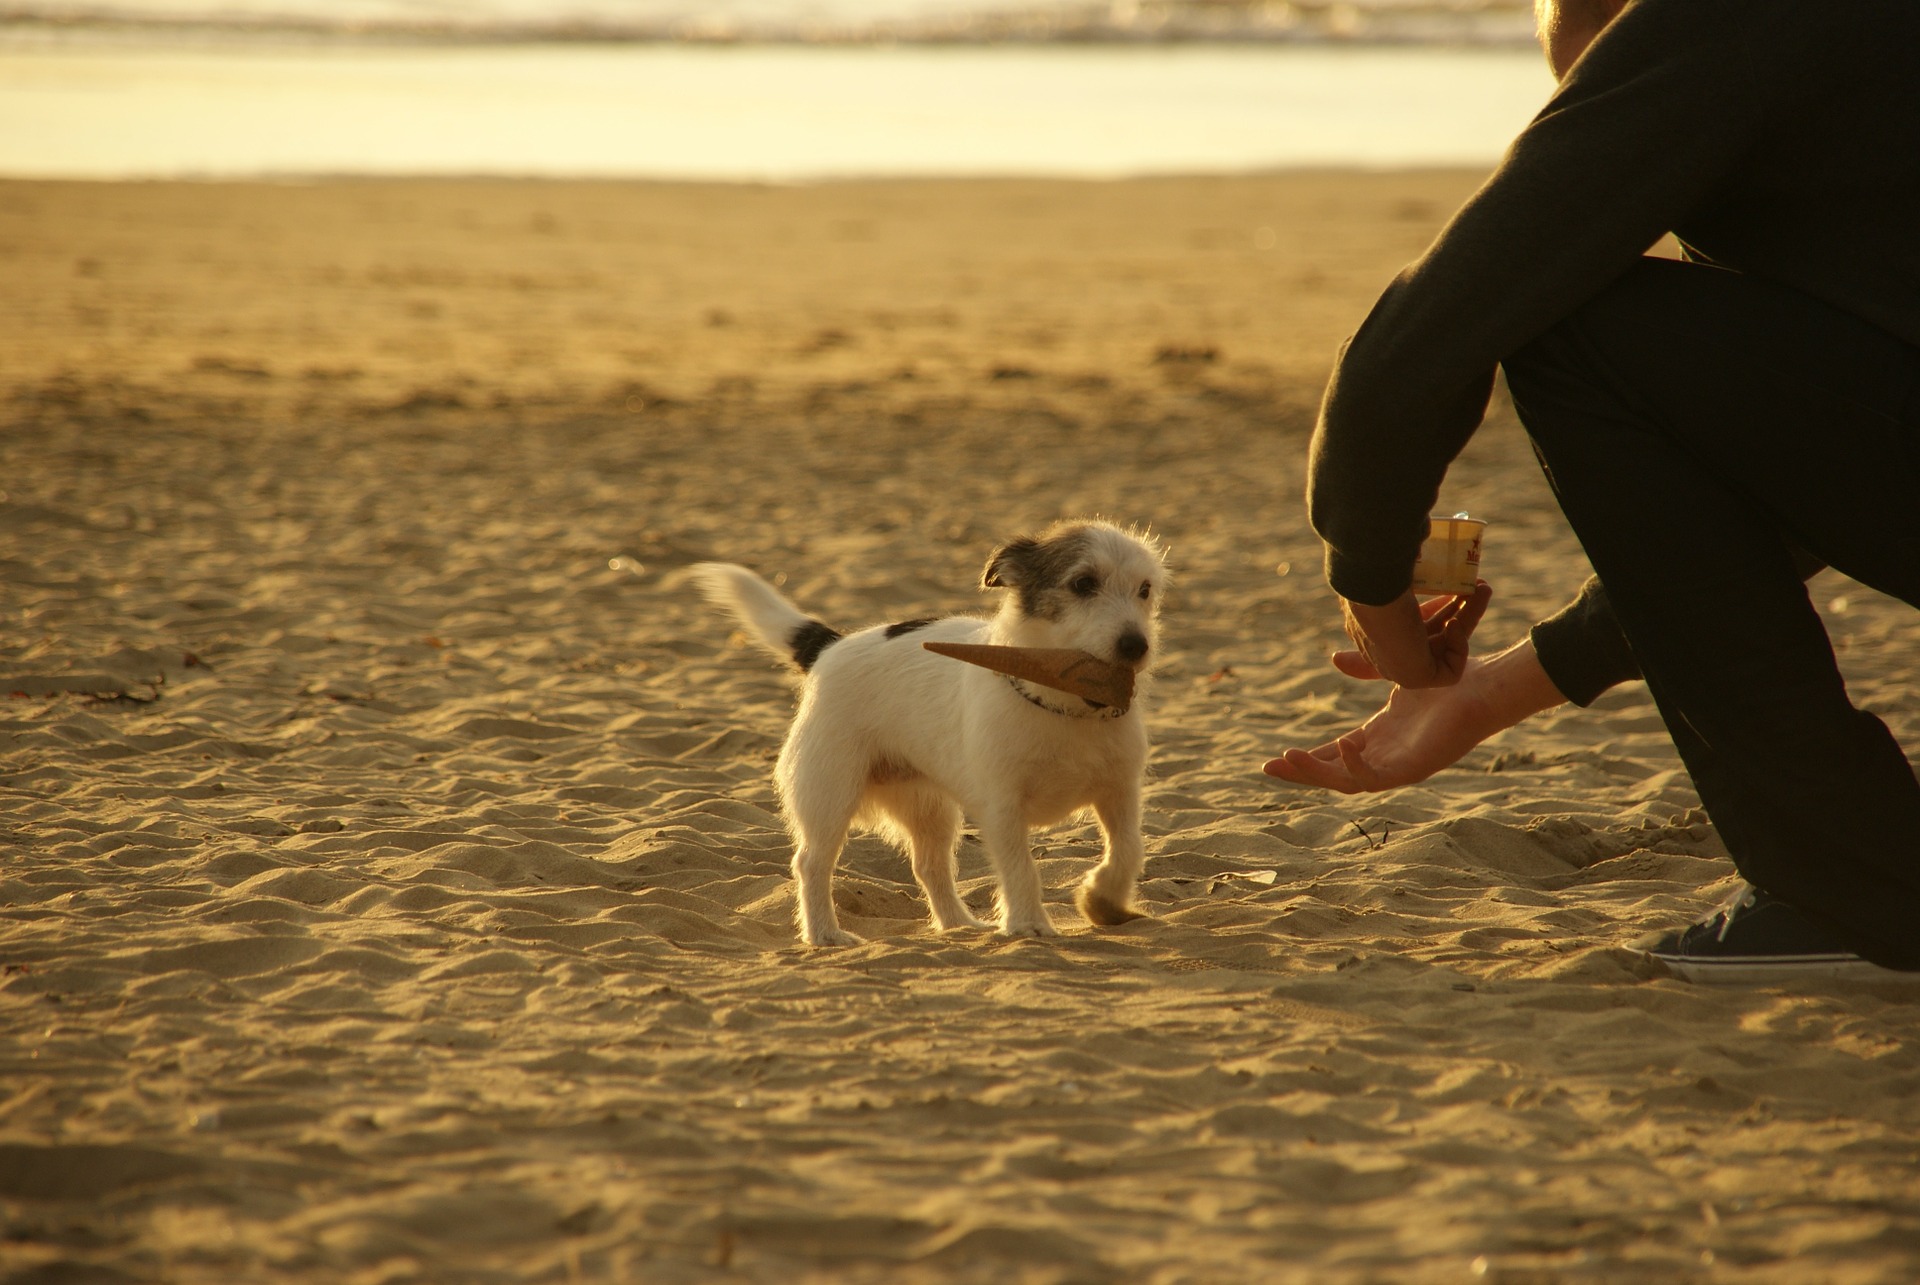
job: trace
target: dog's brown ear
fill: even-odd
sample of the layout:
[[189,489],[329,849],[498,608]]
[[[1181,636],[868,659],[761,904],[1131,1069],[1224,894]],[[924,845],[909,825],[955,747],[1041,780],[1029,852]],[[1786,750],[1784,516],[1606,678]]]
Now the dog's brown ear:
[[1030,537],[1018,537],[994,552],[990,557],[983,571],[981,583],[983,588],[998,588],[1020,583],[1019,567],[1038,549],[1038,542]]

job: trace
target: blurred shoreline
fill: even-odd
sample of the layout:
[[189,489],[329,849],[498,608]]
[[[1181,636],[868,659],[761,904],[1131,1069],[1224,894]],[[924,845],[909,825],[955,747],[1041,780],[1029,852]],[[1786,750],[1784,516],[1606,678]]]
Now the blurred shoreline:
[[982,0],[973,3],[815,4],[710,4],[695,6],[609,0],[549,12],[505,6],[467,5],[443,11],[396,4],[323,5],[261,0],[195,11],[192,5],[43,4],[0,7],[0,47],[71,43],[284,41],[419,44],[609,43],[862,45],[867,44],[1309,44],[1503,46],[1532,44],[1534,27],[1531,5],[1504,0],[1462,4],[1414,0],[1374,0],[1370,3],[1255,0],[1114,0],[1110,3],[1003,4]]

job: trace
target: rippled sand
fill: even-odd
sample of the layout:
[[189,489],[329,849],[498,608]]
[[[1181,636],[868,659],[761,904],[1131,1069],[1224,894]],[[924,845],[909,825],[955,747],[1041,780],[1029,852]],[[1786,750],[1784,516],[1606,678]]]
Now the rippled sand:
[[[1513,730],[1423,786],[1352,800],[1264,780],[1262,759],[1356,723],[1379,696],[1325,667],[1337,630],[1298,500],[1310,412],[1332,347],[1474,181],[1471,174],[1299,175],[1245,180],[732,188],[436,183],[307,186],[0,185],[0,621],[0,1257],[9,1281],[572,1281],[1911,1280],[1920,1270],[1918,984],[1711,991],[1661,977],[1630,945],[1713,904],[1732,870],[1640,690]],[[1098,840],[1083,824],[1041,839],[1060,942],[931,933],[904,859],[867,837],[848,848],[839,899],[859,949],[799,949],[769,768],[791,706],[785,678],[677,582],[680,567],[715,555],[753,564],[836,625],[976,609],[978,566],[1004,534],[1089,511],[1154,525],[1179,568],[1156,691],[1145,922],[1094,932],[1068,904]],[[1580,582],[1585,566],[1505,409],[1458,466],[1445,503],[1491,515],[1489,644],[1511,638]],[[1831,575],[1815,582],[1858,697],[1920,744],[1912,613]],[[962,888],[977,909],[992,891],[971,837]]]

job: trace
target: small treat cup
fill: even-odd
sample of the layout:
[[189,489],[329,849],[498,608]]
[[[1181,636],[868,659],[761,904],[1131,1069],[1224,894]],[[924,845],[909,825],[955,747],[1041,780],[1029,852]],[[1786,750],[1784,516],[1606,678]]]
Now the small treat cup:
[[1430,519],[1429,537],[1422,545],[1414,570],[1414,591],[1423,595],[1467,595],[1474,592],[1479,576],[1483,534],[1487,523],[1462,513],[1451,517]]

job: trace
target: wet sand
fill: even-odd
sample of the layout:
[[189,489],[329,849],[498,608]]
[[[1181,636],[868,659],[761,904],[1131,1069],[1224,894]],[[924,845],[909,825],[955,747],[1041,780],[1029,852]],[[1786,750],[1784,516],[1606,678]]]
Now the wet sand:
[[[1477,179],[1463,172],[1118,182],[910,182],[783,187],[528,183],[0,184],[0,918],[0,1279],[12,1281],[1910,1281],[1920,1270],[1918,983],[1711,991],[1663,977],[1631,945],[1714,904],[1733,872],[1642,690],[1510,730],[1423,786],[1349,799],[1265,780],[1261,760],[1359,722],[1381,695],[1324,664],[1339,635],[1299,500],[1311,413],[1333,348]],[[797,947],[770,766],[792,705],[787,679],[679,582],[686,564],[717,556],[757,566],[838,626],[984,608],[978,568],[1001,537],[1086,512],[1154,526],[1178,568],[1152,702],[1145,922],[1093,931],[1068,903],[1099,842],[1087,823],[1040,837],[1059,942],[932,933],[903,857],[863,836],[845,854],[839,905],[861,948]],[[1488,645],[1507,641],[1578,586],[1586,569],[1508,410],[1500,407],[1456,468],[1443,504],[1490,515]],[[1920,745],[1912,613],[1829,573],[1815,582],[1856,697]],[[978,912],[992,888],[971,835],[961,850],[962,891]]]

